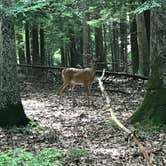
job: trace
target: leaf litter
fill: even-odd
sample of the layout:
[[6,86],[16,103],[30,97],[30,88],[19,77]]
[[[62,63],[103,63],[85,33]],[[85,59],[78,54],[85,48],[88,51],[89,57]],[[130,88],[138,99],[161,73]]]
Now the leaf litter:
[[[92,95],[93,105],[88,106],[85,95],[84,90],[79,88],[74,93],[77,105],[73,106],[72,97],[70,91],[65,93],[61,101],[60,98],[56,93],[58,87],[51,83],[29,82],[23,82],[21,85],[22,89],[21,93],[22,101],[27,116],[33,120],[37,121],[38,125],[31,123],[31,127],[17,128],[1,129],[0,140],[0,149],[3,151],[12,148],[21,147],[27,149],[27,150],[36,152],[42,148],[47,148],[49,147],[61,150],[64,153],[80,149],[87,151],[88,155],[78,158],[64,157],[63,162],[65,166],[79,165],[80,166],[145,166],[146,162],[143,157],[138,148],[131,140],[129,140],[127,135],[122,131],[110,120],[110,113],[105,111],[106,104],[96,84],[92,88]],[[118,83],[122,85],[116,86],[110,83],[105,85],[107,91],[111,99],[112,107],[118,119],[120,119],[125,125],[131,129],[134,127],[127,123],[127,119],[131,116],[142,101],[145,93],[144,85],[141,80],[130,80],[123,83]],[[152,157],[154,161],[154,165],[158,166],[166,164],[166,135],[165,131],[159,131],[154,129],[153,131],[137,131],[140,137],[141,142],[145,145],[152,154]]]

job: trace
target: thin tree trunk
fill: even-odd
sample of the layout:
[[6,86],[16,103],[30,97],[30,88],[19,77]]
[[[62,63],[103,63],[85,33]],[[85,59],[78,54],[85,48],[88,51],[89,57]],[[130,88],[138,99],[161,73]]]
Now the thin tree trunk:
[[102,69],[106,67],[106,57],[104,53],[103,40],[103,35],[102,26],[98,27],[96,27],[95,30],[95,47],[97,62],[98,62],[97,67],[98,69]]
[[41,64],[44,65],[46,64],[46,60],[45,49],[45,40],[44,29],[42,28],[40,28],[40,54],[41,60]]
[[39,43],[38,30],[38,26],[37,25],[33,25],[32,30],[32,60],[34,65],[40,64],[39,49]]
[[113,30],[113,34],[112,32],[113,38],[113,42],[112,40],[113,48],[113,61],[112,59],[113,67],[113,71],[114,71],[118,72],[119,70],[119,29],[118,22],[113,22],[112,28]]
[[17,49],[19,60],[19,64],[25,64],[26,59],[25,58],[24,48],[23,41],[23,36],[20,34],[16,34],[17,44]]
[[29,29],[29,25],[26,21],[25,26],[25,48],[26,56],[27,64],[31,64],[31,60],[30,51],[30,36]]
[[138,73],[139,65],[139,56],[137,38],[137,26],[135,16],[132,18],[130,18],[130,35],[131,51],[131,56],[132,66],[132,70],[133,74],[137,74]]
[[120,63],[121,69],[121,71],[123,71],[127,72],[128,63],[127,54],[127,20],[125,15],[123,19],[122,17],[120,20],[120,42],[121,40],[120,47],[120,57],[121,65]]
[[69,32],[70,30],[70,50],[71,64],[72,67],[76,67],[78,64],[82,64],[82,61],[80,52],[77,48],[77,46],[76,42],[77,44],[79,40],[76,39],[74,33],[74,31],[70,29]]
[[83,66],[88,66],[90,53],[90,42],[89,44],[90,40],[90,36],[89,38],[90,34],[90,28],[88,24],[87,23],[88,19],[89,21],[89,16],[87,12],[86,13],[87,8],[87,4],[86,0],[85,0],[81,3],[83,3],[83,10],[84,8],[83,17]]

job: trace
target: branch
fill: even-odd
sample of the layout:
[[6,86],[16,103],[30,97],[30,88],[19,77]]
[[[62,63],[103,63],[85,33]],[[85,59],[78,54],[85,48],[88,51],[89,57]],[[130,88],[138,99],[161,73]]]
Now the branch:
[[120,128],[129,135],[138,146],[141,152],[146,160],[148,165],[151,166],[153,166],[153,163],[148,153],[143,145],[139,140],[135,134],[134,132],[133,132],[129,129],[124,126],[118,119],[115,115],[111,107],[111,104],[109,96],[105,90],[104,89],[103,83],[102,80],[104,76],[105,73],[105,69],[103,69],[102,76],[97,78],[97,79],[99,83],[100,89],[102,93],[102,96],[106,98],[106,102],[108,107],[107,112],[108,110],[111,114],[111,116],[113,120],[119,127]]

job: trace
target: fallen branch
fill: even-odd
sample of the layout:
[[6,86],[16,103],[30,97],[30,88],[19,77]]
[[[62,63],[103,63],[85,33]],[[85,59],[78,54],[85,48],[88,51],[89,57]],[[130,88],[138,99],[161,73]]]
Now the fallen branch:
[[153,166],[153,163],[149,155],[149,154],[143,145],[139,140],[137,136],[136,136],[134,132],[127,128],[118,120],[113,111],[111,106],[111,102],[109,101],[111,101],[108,94],[107,93],[104,89],[104,88],[102,80],[104,76],[105,72],[105,68],[102,73],[102,76],[97,78],[98,82],[99,82],[99,86],[102,93],[102,96],[105,97],[108,109],[107,107],[106,111],[109,111],[111,113],[111,117],[114,122],[125,132],[127,133],[139,148],[144,157],[147,162],[147,163],[149,166]]

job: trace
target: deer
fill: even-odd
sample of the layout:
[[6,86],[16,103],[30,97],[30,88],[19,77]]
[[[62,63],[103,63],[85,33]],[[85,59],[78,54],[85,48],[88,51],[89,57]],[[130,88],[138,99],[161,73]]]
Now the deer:
[[[66,68],[62,70],[62,74],[63,84],[59,89],[58,91],[60,96],[62,96],[62,94],[64,91],[68,86],[72,86],[72,96],[73,94],[73,90],[76,85],[81,85],[85,88],[88,101],[88,106],[89,104],[89,97],[91,94],[91,85],[94,80],[96,74],[96,70],[94,66],[90,67],[84,68]],[[74,100],[74,97],[73,98]]]

